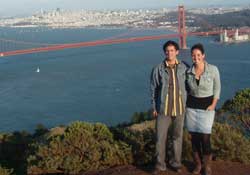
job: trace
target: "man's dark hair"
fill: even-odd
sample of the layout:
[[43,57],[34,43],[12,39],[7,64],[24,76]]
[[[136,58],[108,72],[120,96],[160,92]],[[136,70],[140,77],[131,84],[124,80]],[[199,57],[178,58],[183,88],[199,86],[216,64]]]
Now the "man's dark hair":
[[193,51],[193,50],[197,49],[201,51],[202,54],[206,53],[205,52],[203,45],[200,43],[193,45],[191,49],[191,54]]
[[179,45],[174,41],[170,40],[166,42],[163,46],[163,51],[165,52],[167,47],[170,46],[174,46],[176,50],[179,50]]

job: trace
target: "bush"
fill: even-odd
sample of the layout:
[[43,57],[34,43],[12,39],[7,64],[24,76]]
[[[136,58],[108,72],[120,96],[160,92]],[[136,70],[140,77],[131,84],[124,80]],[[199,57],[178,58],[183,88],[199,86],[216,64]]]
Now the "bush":
[[113,128],[112,131],[114,134],[115,139],[126,143],[132,147],[133,161],[134,159],[133,163],[136,165],[143,165],[152,163],[154,161],[155,151],[155,132],[151,129],[147,129],[143,131],[133,131],[127,128]]
[[13,169],[9,169],[3,168],[0,164],[0,175],[13,175]]
[[43,135],[49,131],[43,124],[37,124],[34,135],[32,136],[34,137],[38,137]]
[[182,158],[183,160],[187,160],[189,161],[193,160],[192,155],[192,148],[191,141],[191,137],[187,130],[185,129],[184,128],[183,137],[183,141],[182,154]]
[[246,88],[246,89],[236,92],[236,94],[233,98],[232,100],[228,100],[223,104],[222,109],[228,111],[229,111],[236,114],[249,114],[250,112],[250,88]]
[[10,166],[14,169],[16,174],[27,174],[26,171],[27,167],[26,166],[26,150],[27,152],[28,145],[31,141],[32,137],[29,133],[25,131],[19,132],[16,131],[12,133],[6,133],[0,134],[0,164]]
[[[250,141],[244,136],[240,130],[234,129],[231,125],[225,124],[215,123],[213,129],[212,138],[211,136],[212,147],[214,154],[218,159],[234,161],[246,163],[250,163]],[[123,141],[132,146],[132,150],[134,162],[132,162],[136,165],[146,165],[155,162],[155,131],[153,121],[147,121],[145,125],[145,123],[136,124],[127,128],[113,128],[112,131],[116,139]],[[191,138],[187,131],[184,129],[183,138],[183,143],[182,160],[192,160],[192,155]],[[168,137],[167,150],[167,159],[171,154],[172,142],[170,142],[171,132],[171,128],[170,128]]]
[[33,143],[31,146],[32,151],[28,159],[28,173],[32,174],[39,173],[47,173],[51,172],[56,173],[62,172],[60,173],[75,174],[81,172],[92,170],[98,170],[110,167],[112,166],[128,164],[132,162],[131,150],[128,145],[120,141],[118,142],[113,139],[113,135],[105,125],[97,123],[98,124],[92,124],[84,122],[74,122],[66,128],[65,132],[61,135],[52,137],[45,141]]
[[151,116],[152,111],[150,110],[146,112],[135,112],[132,117],[131,119],[131,123],[133,124],[138,123],[140,123],[147,120],[152,120],[152,114]]
[[239,115],[233,114],[229,114],[222,120],[224,120],[223,123],[229,124],[231,126],[236,129],[240,130],[246,138],[250,138],[250,114],[245,114]]
[[227,124],[223,124],[215,123],[214,128],[213,126],[212,140],[211,138],[212,143],[212,147],[215,153],[216,157],[220,159],[234,161],[246,163],[250,163],[250,140],[249,140],[238,130]]
[[[214,156],[218,159],[230,161],[234,161],[244,163],[250,163],[250,140],[246,138],[241,130],[233,128],[233,127],[227,124],[223,124],[215,122],[213,126],[211,137],[212,151]],[[187,131],[184,130],[183,137],[183,145],[182,158],[185,160],[192,160],[192,153],[191,138]]]
[[[151,121],[146,121],[142,123],[138,124],[135,124],[129,127],[125,128],[113,128],[112,131],[114,133],[115,139],[117,139],[127,143],[127,144],[132,146],[132,150],[133,158],[134,161],[133,164],[141,166],[142,165],[146,165],[150,164],[155,163],[156,154],[155,149],[156,141],[155,124],[155,120]],[[185,132],[184,130],[183,138],[184,136],[183,147],[183,159],[190,159],[192,154],[191,149],[190,137],[186,130]],[[170,141],[171,135],[171,127],[169,130],[167,145],[167,158],[172,155],[171,154],[172,142]]]
[[232,100],[229,100],[224,103],[222,107],[222,110],[220,110],[220,115],[223,117],[219,117],[218,121],[220,121],[224,123],[228,123],[229,124],[235,128],[242,130],[245,136],[250,137],[250,88],[248,88],[237,92],[235,96],[234,96]]

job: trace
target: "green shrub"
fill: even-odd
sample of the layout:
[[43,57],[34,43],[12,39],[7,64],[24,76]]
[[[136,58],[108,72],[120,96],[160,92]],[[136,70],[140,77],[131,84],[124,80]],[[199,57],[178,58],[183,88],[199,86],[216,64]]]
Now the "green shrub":
[[14,169],[16,174],[27,174],[26,171],[27,167],[26,162],[26,154],[28,146],[32,139],[32,137],[29,133],[25,131],[19,132],[16,131],[12,133],[4,133],[0,134],[0,164],[10,166]]
[[[244,163],[250,163],[250,140],[246,138],[241,130],[233,128],[233,127],[227,124],[223,124],[215,122],[213,128],[211,136],[212,151],[214,155],[217,159],[232,161],[234,161]],[[192,160],[192,154],[191,137],[186,130],[184,130],[183,137],[183,143],[182,158],[185,160]]]
[[[120,140],[127,143],[127,144],[132,146],[132,150],[133,158],[134,161],[133,164],[141,166],[142,165],[146,165],[150,164],[155,163],[156,154],[155,149],[156,141],[155,124],[155,120],[151,120],[153,121],[146,121],[142,123],[138,124],[135,124],[129,127],[123,128],[118,127],[114,128],[112,128],[112,132],[114,133],[115,139]],[[190,137],[186,130],[185,132],[184,130],[183,138],[184,136],[183,147],[183,159],[190,159],[192,154],[191,149]],[[171,150],[172,146],[171,137],[172,128],[170,128],[169,131],[167,145],[166,151],[167,150],[167,158],[172,155],[171,154]]]
[[[214,123],[213,131],[211,139],[213,152],[218,159],[250,163],[250,141],[244,136],[240,130],[234,129],[231,125],[226,124]],[[154,121],[147,121],[142,123],[133,125],[129,127],[125,128],[113,128],[112,131],[116,139],[123,141],[132,146],[132,150],[134,162],[132,162],[136,165],[144,165],[156,162],[155,161],[155,136]],[[192,160],[192,153],[191,138],[187,130],[184,130],[183,135],[183,141],[182,160]],[[167,148],[166,148],[168,157],[171,156],[172,142],[170,141],[171,135],[171,128],[170,128],[168,137]]]
[[138,123],[140,123],[147,120],[152,120],[152,114],[151,116],[152,111],[150,110],[146,112],[135,112],[132,117],[131,119],[131,123],[133,124]]
[[239,91],[236,94],[233,98],[232,100],[229,100],[224,103],[220,112],[219,111],[220,117],[216,120],[222,123],[227,123],[235,128],[239,129],[243,132],[246,137],[250,138],[250,88],[246,88],[246,89]]
[[65,132],[62,135],[51,137],[48,140],[44,141],[37,142],[31,145],[32,151],[28,159],[28,173],[60,172],[70,174],[75,174],[81,172],[92,170],[98,170],[106,168],[113,166],[127,164],[132,162],[131,150],[128,145],[120,141],[118,142],[113,139],[113,135],[105,125],[97,123],[96,124],[92,124],[84,122],[74,122],[66,128]]
[[43,124],[37,124],[36,126],[35,133],[33,135],[34,137],[38,137],[43,135],[49,131]]
[[13,169],[7,169],[5,168],[0,165],[0,175],[13,175]]
[[239,115],[233,114],[229,114],[228,116],[227,114],[226,120],[222,123],[226,123],[235,128],[241,131],[245,137],[250,138],[250,114],[243,114]]
[[113,128],[112,131],[114,134],[116,140],[120,140],[124,142],[125,142],[132,147],[132,152],[133,156],[134,164],[139,165],[149,164],[153,162],[155,154],[155,134],[154,130],[150,129],[147,129],[143,131],[134,131],[127,128]]
[[211,138],[212,143],[212,147],[215,152],[216,157],[220,159],[234,161],[246,163],[250,163],[250,140],[245,137],[244,136],[240,130],[238,130],[227,124],[223,124],[215,123],[213,128],[212,139]]
[[191,141],[191,137],[187,130],[185,129],[184,128],[183,137],[183,141],[182,154],[182,158],[183,160],[187,160],[191,161],[192,159],[192,148]]
[[223,104],[222,109],[228,111],[229,111],[236,114],[241,114],[250,113],[250,88],[247,88],[240,91],[236,92],[236,95],[232,98],[234,99],[228,100]]

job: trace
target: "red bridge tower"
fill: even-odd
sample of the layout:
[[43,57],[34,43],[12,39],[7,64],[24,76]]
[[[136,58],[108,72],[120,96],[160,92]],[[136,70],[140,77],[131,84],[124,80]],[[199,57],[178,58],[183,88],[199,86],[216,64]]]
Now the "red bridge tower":
[[184,6],[182,5],[178,7],[178,23],[179,27],[178,25],[179,36],[180,34],[179,39],[179,44],[181,49],[185,49],[187,48],[186,41],[187,34],[186,33],[185,17],[185,13]]

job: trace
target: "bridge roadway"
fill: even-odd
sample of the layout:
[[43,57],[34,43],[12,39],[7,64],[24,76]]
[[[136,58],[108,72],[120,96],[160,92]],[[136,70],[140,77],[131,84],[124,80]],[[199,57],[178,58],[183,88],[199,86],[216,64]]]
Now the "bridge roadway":
[[[117,44],[122,43],[133,42],[137,42],[151,40],[156,40],[170,38],[179,38],[181,34],[175,33],[177,34],[170,34],[154,36],[134,37],[129,38],[115,39],[108,39],[92,41],[75,43],[63,44],[53,45],[42,47],[27,49],[21,50],[17,50],[2,52],[0,52],[0,57],[4,57],[18,55],[34,53],[42,52],[46,52],[60,50],[73,48],[86,47],[102,45]],[[188,32],[187,31],[186,36],[202,36],[217,35],[224,32],[225,31],[210,31],[208,32]],[[239,29],[240,34],[241,33],[250,33],[250,28],[245,28],[247,29]],[[235,31],[236,30],[229,30],[227,31],[228,35],[232,35]]]

